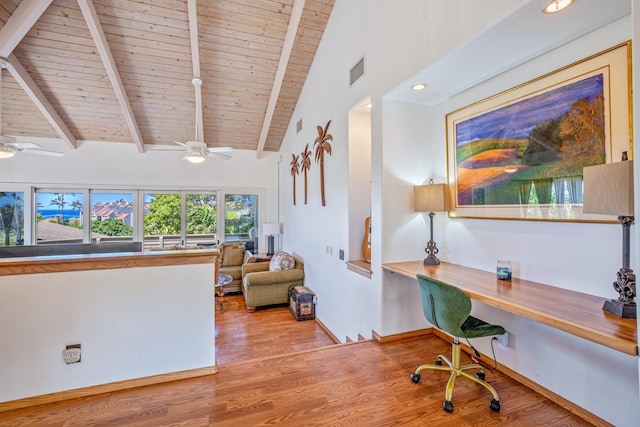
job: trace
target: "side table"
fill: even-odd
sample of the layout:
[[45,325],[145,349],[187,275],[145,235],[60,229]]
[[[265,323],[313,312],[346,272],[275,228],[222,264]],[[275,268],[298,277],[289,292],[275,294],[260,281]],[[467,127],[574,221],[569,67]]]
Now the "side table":
[[268,255],[265,253],[256,253],[258,254],[254,254],[254,256],[256,260],[256,262],[268,262],[271,260],[272,256],[273,255]]
[[221,312],[222,312],[224,308],[223,305],[225,292],[224,294],[224,286],[225,286],[231,283],[233,279],[232,276],[225,274],[219,274],[217,283],[214,286],[216,293],[217,298],[216,302],[218,307],[219,307]]

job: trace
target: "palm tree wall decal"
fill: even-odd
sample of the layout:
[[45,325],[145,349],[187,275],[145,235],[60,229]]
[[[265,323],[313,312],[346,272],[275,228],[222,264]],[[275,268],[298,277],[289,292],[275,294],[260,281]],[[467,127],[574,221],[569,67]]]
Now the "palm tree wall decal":
[[311,160],[310,160],[312,152],[309,149],[309,144],[307,144],[304,151],[301,154],[301,160],[300,164],[302,171],[304,175],[304,203],[307,204],[307,173],[310,168],[311,164]]
[[316,163],[320,163],[320,178],[321,190],[322,206],[326,206],[325,198],[324,183],[324,153],[326,152],[331,156],[331,146],[329,141],[333,139],[332,135],[328,134],[328,130],[331,120],[329,120],[323,129],[321,126],[317,126],[318,133],[318,137],[314,140],[315,153],[315,157]]
[[299,173],[299,156],[292,154],[291,169],[291,174],[293,178],[293,205],[296,205],[296,177]]

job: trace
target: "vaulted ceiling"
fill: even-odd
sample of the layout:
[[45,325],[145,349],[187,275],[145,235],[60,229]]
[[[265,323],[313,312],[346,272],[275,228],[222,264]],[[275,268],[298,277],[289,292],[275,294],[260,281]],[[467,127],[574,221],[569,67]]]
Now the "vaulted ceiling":
[[229,146],[238,149],[275,152],[279,149],[335,0],[0,0],[0,57],[9,61],[2,73],[1,131],[3,135],[58,138],[73,150],[84,140],[135,144],[140,152],[176,141],[193,140],[196,132],[195,91],[192,78],[198,74],[202,81],[203,126],[204,142],[210,147]]

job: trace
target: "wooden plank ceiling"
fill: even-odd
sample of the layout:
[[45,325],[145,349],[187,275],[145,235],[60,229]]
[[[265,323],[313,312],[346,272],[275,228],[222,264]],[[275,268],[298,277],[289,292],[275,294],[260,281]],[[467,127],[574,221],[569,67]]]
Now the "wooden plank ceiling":
[[[172,141],[186,141],[195,139],[195,92],[191,81],[194,76],[187,0],[53,0],[43,12],[30,10],[32,0],[0,0],[0,54],[10,61],[7,69],[2,70],[2,86],[1,131],[3,135],[59,138],[73,149],[78,141],[87,140],[136,144],[142,153],[155,145],[173,145]],[[198,43],[202,86],[204,141],[209,147],[229,146],[235,149],[278,151],[335,0],[200,0],[196,3]],[[296,1],[304,3],[298,27],[289,25]],[[102,54],[94,36],[101,32],[106,40]],[[26,35],[13,46],[9,38],[20,33],[20,26]],[[282,52],[287,39],[293,42],[288,56]],[[112,56],[113,66],[106,65],[101,55]],[[97,23],[85,18],[94,9]],[[34,102],[34,93],[40,93],[42,100]],[[52,109],[51,115],[44,112],[48,103]],[[118,93],[117,81],[121,82],[122,93]],[[275,87],[277,96],[269,103]],[[278,72],[281,56],[285,59]]]

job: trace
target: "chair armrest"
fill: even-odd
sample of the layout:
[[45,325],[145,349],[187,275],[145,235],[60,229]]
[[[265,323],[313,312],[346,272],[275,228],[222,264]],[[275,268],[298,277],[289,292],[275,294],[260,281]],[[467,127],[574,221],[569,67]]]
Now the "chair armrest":
[[[298,281],[304,280],[304,270],[293,268],[295,269],[273,271],[269,271],[246,273],[243,280],[245,285],[250,286],[261,285],[265,285]],[[260,262],[253,265],[261,264]]]
[[255,263],[257,260],[257,259],[249,250],[245,250],[244,258],[243,260],[243,264],[251,263]]
[[245,274],[257,272],[268,272],[269,270],[269,263],[267,262],[254,262],[256,263],[252,263],[244,264],[242,267],[242,275],[244,276]]

